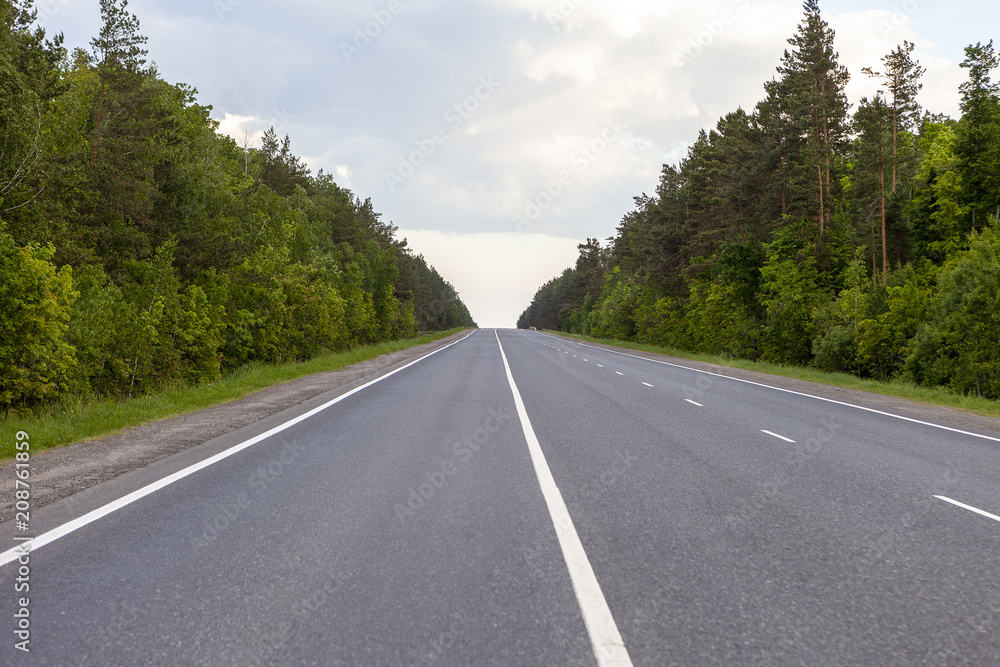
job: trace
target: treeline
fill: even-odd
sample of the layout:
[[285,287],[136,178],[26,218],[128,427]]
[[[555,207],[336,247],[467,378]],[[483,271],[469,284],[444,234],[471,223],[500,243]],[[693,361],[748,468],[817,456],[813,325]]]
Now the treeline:
[[397,228],[382,221],[369,200],[361,200],[322,171],[314,176],[291,151],[289,138],[268,130],[258,150],[217,133],[210,106],[199,105],[190,86],[167,84],[146,61],[145,40],[125,0],[100,0],[103,26],[89,50],[64,48],[61,35],[49,39],[36,25],[32,2],[0,0],[0,287],[0,407],[30,407],[65,392],[130,395],[179,381],[202,382],[252,361],[303,360],[320,352],[413,335],[418,331],[476,326],[453,287],[393,235]]
[[805,1],[805,14],[760,102],[750,113],[740,109],[723,117],[712,132],[702,132],[678,166],[664,166],[656,195],[637,197],[606,246],[594,238],[582,245],[576,265],[540,288],[518,324],[786,364],[808,365],[883,380],[894,378],[994,398],[1000,397],[1000,120],[1000,95],[989,73],[1000,64],[992,43],[969,46],[962,66],[969,74],[960,88],[962,118],[956,120],[922,111],[916,101],[923,69],[912,57],[913,45],[905,42],[864,73],[882,82],[876,96],[862,99],[853,113],[844,93],[849,72],[837,62],[833,32],[823,19],[816,0]]

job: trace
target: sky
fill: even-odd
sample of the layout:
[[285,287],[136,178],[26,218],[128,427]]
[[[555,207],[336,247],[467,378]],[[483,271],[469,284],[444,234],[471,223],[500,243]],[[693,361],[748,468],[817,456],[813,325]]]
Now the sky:
[[[575,262],[579,242],[610,238],[638,195],[654,192],[663,163],[677,164],[700,131],[737,108],[753,109],[803,15],[800,0],[363,0],[348,2],[303,0],[131,0],[127,8],[138,16],[149,54],[165,81],[195,86],[200,103],[211,105],[221,133],[255,142],[268,126],[290,136],[292,149],[315,172],[324,170],[399,227],[398,234],[455,286],[480,327],[512,327],[539,287]],[[919,101],[930,111],[957,117],[964,46],[993,39],[988,26],[1000,26],[1000,4],[992,0],[819,0],[823,15],[836,32],[835,46],[852,77],[846,93],[853,104],[879,87],[859,70],[880,65],[881,58],[906,39],[916,44],[915,55],[927,70]],[[36,0],[40,23],[51,33],[64,32],[67,47],[86,47],[100,28],[99,0]]]

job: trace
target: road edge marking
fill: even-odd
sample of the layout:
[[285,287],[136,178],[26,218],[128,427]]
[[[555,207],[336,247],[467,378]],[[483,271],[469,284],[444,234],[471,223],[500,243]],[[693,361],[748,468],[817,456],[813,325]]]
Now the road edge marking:
[[48,531],[22,544],[0,553],[0,567],[9,564],[29,552],[34,551],[149,495],[178,481],[275,435],[307,419],[357,393],[401,371],[465,340],[475,332],[474,330],[457,341],[436,349],[406,364],[338,396],[331,400],[267,431],[138,489],[122,497]]
[[964,509],[994,520],[1000,522],[1000,516],[995,515],[980,509],[941,495],[935,495],[934,497]]
[[510,387],[537,478],[557,536],[598,665],[602,667],[632,667],[632,663],[614,619],[561,494],[554,480],[532,426],[514,379],[497,331],[494,330]]
[[[1000,438],[963,430],[929,422],[846,402],[766,384],[723,374],[650,358],[639,356],[584,343],[575,340],[565,342],[573,342],[582,346],[672,367],[739,382],[790,394],[809,398],[842,406],[848,407],[921,425],[996,442],[1000,442]],[[541,335],[560,340],[553,336],[537,332]]]

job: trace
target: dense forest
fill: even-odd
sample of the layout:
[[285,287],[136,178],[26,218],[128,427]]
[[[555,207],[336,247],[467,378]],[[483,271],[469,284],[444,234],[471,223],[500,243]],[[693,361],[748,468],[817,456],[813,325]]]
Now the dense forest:
[[396,227],[382,221],[369,200],[361,200],[321,170],[314,176],[291,150],[289,138],[268,130],[257,149],[222,135],[191,87],[166,83],[146,60],[145,39],[125,0],[100,0],[103,27],[88,49],[65,49],[61,34],[50,38],[37,26],[31,0],[0,0],[0,249],[0,408],[29,408],[66,392],[116,396],[147,392],[170,383],[208,381],[251,361],[303,360],[323,351],[414,335],[417,331],[476,326],[454,288],[395,236]]
[[517,324],[791,365],[806,365],[883,380],[896,379],[1000,399],[1000,88],[989,76],[1000,63],[992,42],[966,47],[959,121],[925,111],[916,103],[924,70],[913,56],[913,44],[905,42],[861,73],[879,80],[881,90],[852,108],[843,92],[850,73],[838,63],[833,32],[822,17],[817,0],[805,1],[805,14],[761,100],[750,113],[740,108],[720,119],[714,131],[701,132],[680,164],[664,166],[655,196],[640,195],[605,246],[595,238],[581,245],[577,264],[540,288]]

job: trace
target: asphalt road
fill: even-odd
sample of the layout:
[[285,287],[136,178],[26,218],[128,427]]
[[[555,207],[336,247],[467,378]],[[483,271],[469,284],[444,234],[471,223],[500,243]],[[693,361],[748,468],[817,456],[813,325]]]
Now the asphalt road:
[[[731,665],[1000,665],[1000,434],[939,427],[832,401],[529,332],[482,330],[374,383],[342,389],[32,513],[29,534],[38,538],[27,559],[29,593],[18,593],[18,554],[0,556],[0,664],[47,665]],[[20,609],[29,610],[30,654],[15,649]],[[17,532],[10,522],[0,527],[6,547]]]

